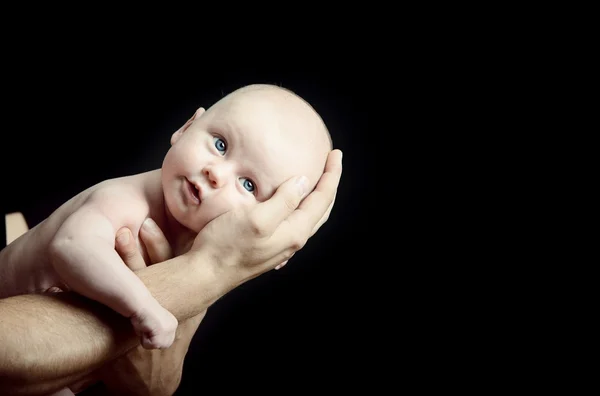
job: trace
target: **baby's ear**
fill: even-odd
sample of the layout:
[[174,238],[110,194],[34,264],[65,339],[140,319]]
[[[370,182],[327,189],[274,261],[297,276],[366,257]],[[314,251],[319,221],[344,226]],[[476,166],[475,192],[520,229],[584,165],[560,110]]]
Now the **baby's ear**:
[[201,116],[205,111],[204,107],[199,107],[196,111],[192,117],[180,128],[172,135],[171,140],[171,145],[173,145],[181,136],[193,122],[196,118]]

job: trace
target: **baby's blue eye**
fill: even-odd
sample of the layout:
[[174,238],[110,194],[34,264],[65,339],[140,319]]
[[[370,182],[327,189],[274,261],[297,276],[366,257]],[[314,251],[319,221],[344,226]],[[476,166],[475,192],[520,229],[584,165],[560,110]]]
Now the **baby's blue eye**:
[[250,192],[254,192],[255,188],[254,184],[250,179],[246,178],[241,178],[243,187],[248,191]]
[[227,145],[226,147],[226,143],[223,139],[216,137],[214,139],[214,143],[216,148],[219,152],[223,153],[226,151]]

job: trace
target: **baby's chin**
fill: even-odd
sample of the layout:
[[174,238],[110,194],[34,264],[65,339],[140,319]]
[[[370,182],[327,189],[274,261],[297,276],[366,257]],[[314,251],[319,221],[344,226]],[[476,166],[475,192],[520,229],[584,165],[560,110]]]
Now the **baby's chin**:
[[183,226],[183,227],[196,234],[198,234],[208,223],[208,221],[193,220],[188,218],[178,222]]
[[174,222],[175,227],[179,226],[179,232],[185,232],[185,231],[197,233],[208,224],[207,220],[203,219],[193,218],[198,216],[193,216],[188,213],[186,213],[179,208],[169,208],[167,204],[167,214],[172,224]]

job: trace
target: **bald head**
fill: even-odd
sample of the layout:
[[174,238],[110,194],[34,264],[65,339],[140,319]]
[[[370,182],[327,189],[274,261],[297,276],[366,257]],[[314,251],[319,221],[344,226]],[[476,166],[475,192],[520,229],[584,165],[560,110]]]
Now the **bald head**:
[[231,152],[243,154],[239,159],[249,167],[262,170],[268,175],[269,192],[292,176],[305,175],[309,180],[309,191],[315,187],[324,169],[328,154],[332,149],[331,137],[321,117],[310,104],[292,91],[275,85],[263,84],[252,84],[238,89],[230,93],[211,106],[198,120],[198,128],[212,130],[221,135],[238,149]]
[[270,101],[276,111],[283,116],[295,118],[301,118],[305,127],[322,135],[327,140],[318,143],[326,143],[329,152],[333,149],[333,145],[330,133],[321,117],[313,107],[304,99],[289,89],[270,84],[251,84],[238,89],[225,96],[222,100],[240,100],[249,99]]

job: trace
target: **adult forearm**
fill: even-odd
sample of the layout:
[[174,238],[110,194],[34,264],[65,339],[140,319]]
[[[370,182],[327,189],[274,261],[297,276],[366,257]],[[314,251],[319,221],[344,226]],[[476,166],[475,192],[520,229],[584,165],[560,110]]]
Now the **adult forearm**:
[[[139,344],[139,339],[134,333],[129,321],[106,307],[73,293],[60,293],[53,295],[23,295],[0,300],[0,389],[0,394],[42,394],[68,384],[126,352]],[[181,321],[198,314],[205,310],[220,296],[235,286],[229,285],[226,277],[217,282],[210,265],[190,265],[188,256],[181,256],[136,272],[158,301]],[[201,256],[197,252],[193,260],[200,260]]]
[[[156,299],[181,321],[200,313],[217,299],[238,285],[288,260],[326,220],[333,204],[341,173],[341,152],[333,150],[329,156],[324,173],[315,189],[308,197],[304,198],[305,190],[295,177],[281,185],[270,199],[255,206],[231,211],[213,220],[199,233],[192,247],[193,252],[137,272]],[[103,363],[122,354],[139,343],[127,320],[103,307],[72,295],[63,295],[57,297],[31,296],[17,297],[0,301],[0,394],[17,394],[9,387],[19,381],[23,384],[42,384],[97,367]],[[207,247],[212,253],[204,253],[200,254],[199,247]],[[15,362],[11,361],[16,356],[20,358]]]
[[125,320],[101,305],[71,293],[60,293],[56,295],[23,295],[0,300],[0,350],[0,394],[46,394],[67,385],[97,367],[103,362],[128,350],[136,341]]

